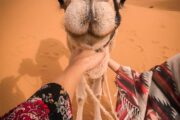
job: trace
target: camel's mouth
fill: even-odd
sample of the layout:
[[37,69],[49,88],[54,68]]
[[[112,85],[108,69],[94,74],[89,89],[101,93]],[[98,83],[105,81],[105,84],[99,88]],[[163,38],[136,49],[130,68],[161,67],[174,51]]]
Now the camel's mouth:
[[91,5],[86,2],[88,1],[83,1],[77,2],[71,2],[67,8],[65,14],[65,27],[68,33],[69,32],[71,35],[76,36],[82,36],[88,34],[94,37],[100,38],[105,37],[111,33],[116,27],[115,18],[115,11],[114,11],[112,6],[109,3],[101,1],[95,3],[92,11]]
[[[69,33],[67,35],[68,42],[73,46],[75,46],[82,49],[89,49],[97,51],[102,49],[106,47],[106,46],[110,44],[112,39],[111,39],[114,34],[110,34],[106,36],[102,37],[100,37],[92,36],[91,34],[87,34],[79,36],[75,36]],[[113,33],[116,31],[111,32]]]

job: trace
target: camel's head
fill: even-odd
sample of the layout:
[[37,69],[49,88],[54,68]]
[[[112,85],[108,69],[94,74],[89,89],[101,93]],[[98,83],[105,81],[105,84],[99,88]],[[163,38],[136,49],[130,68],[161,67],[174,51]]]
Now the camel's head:
[[120,19],[119,9],[121,5],[122,7],[122,2],[119,0],[58,0],[60,4],[60,5],[65,11],[65,27],[68,34],[68,39],[72,39],[76,42],[79,42],[88,45],[91,47],[96,48],[101,46],[94,46],[96,43],[100,42],[100,44],[106,43],[110,38],[110,35],[112,38],[112,35],[117,27],[119,26],[121,18]]
[[[60,4],[60,5],[65,11],[65,28],[67,32],[67,36],[69,47],[71,50],[77,47],[79,47],[85,49],[90,49],[97,50],[97,51],[106,46],[110,43],[111,40],[114,35],[116,28],[119,26],[121,18],[119,12],[119,8],[123,5],[124,1],[124,0],[76,0],[58,0]],[[107,64],[107,59],[106,61],[106,66]]]

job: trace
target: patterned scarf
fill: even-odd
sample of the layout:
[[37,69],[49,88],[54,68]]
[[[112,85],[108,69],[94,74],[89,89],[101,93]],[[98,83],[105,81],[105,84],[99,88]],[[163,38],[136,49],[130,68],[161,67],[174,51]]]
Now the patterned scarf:
[[150,120],[175,120],[179,116],[180,110],[180,95],[176,85],[177,80],[176,82],[174,79],[171,71],[169,66],[166,62],[161,65],[159,65],[153,68],[149,71],[141,73],[136,72],[129,67],[121,67],[117,72],[116,83],[118,90],[116,109],[116,110],[119,120],[141,120],[145,119]]

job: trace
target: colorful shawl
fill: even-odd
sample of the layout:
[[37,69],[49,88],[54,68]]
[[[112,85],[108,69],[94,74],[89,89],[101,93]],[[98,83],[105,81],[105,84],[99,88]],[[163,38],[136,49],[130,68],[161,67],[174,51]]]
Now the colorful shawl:
[[[133,70],[129,67],[122,66],[117,72],[116,83],[118,90],[116,109],[117,114],[119,120],[144,120],[142,119],[149,120],[175,120],[180,119],[179,115],[180,111],[180,94],[178,86],[180,81],[180,79],[174,79],[176,78],[171,70],[172,66],[173,65],[168,62],[156,66],[150,70],[142,73],[139,73]],[[180,70],[180,59],[176,60],[175,62],[179,65],[174,67],[179,67],[179,69],[177,70]],[[176,71],[175,71],[178,76],[180,76],[180,71]],[[179,57],[180,58],[180,54]]]
[[73,118],[72,113],[71,102],[68,94],[61,85],[54,83],[48,83],[39,89],[34,95],[24,102],[20,104],[1,117],[0,116],[0,120],[72,120]]

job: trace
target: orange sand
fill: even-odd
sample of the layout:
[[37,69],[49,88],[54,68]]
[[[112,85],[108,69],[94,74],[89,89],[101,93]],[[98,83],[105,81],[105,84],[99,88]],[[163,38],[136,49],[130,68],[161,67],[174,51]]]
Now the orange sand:
[[[24,0],[15,1],[11,0],[1,0],[0,3],[0,54],[1,59],[0,64],[0,116],[10,109],[26,99],[30,96],[42,85],[59,76],[68,63],[69,52],[66,45],[66,34],[63,25],[63,10],[60,10],[57,1],[49,0],[40,0],[36,1],[28,0],[24,1]],[[153,0],[149,2],[146,0],[141,0],[142,2],[135,0],[129,0],[124,8],[121,12],[122,16],[122,21],[112,53],[112,57],[121,64],[130,66],[139,71],[147,70],[153,66],[162,62],[168,58],[180,52],[180,16],[178,0],[166,0],[167,2],[162,3],[162,0]],[[92,120],[93,112],[91,103],[89,100],[86,105],[86,109],[84,114],[85,120]],[[115,74],[108,70],[108,80],[112,95],[115,93],[115,87],[113,78]],[[105,100],[106,96],[103,96],[102,100],[105,106],[109,109],[109,103]],[[75,102],[73,102],[74,113],[76,113]],[[112,96],[114,103],[116,98]]]

